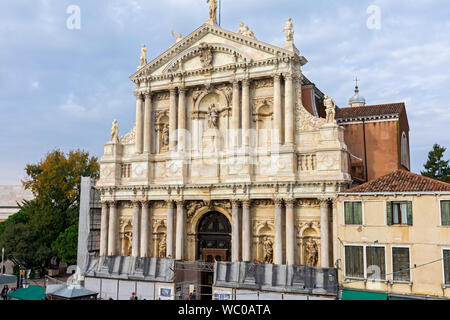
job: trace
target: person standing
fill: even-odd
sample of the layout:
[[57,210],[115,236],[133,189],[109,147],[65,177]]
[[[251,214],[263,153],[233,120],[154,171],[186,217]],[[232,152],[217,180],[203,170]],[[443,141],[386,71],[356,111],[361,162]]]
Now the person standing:
[[4,286],[1,292],[1,297],[4,299],[2,300],[7,300],[7,295],[9,290],[8,285],[4,285]]

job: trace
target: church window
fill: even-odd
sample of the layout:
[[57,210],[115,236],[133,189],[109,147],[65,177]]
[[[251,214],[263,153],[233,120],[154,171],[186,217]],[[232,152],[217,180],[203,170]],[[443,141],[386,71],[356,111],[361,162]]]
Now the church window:
[[121,169],[121,177],[124,178],[130,178],[131,176],[131,164],[122,164]]
[[410,255],[409,248],[392,248],[393,273],[393,280],[395,281],[410,282]]
[[348,225],[361,225],[363,224],[362,211],[362,202],[360,201],[356,201],[350,202],[344,202],[345,218],[345,224]]
[[450,200],[443,200],[440,202],[441,216],[441,225],[444,226],[450,226]]
[[362,246],[345,246],[345,276],[353,278],[364,278],[364,259],[363,254],[364,254]]
[[387,225],[406,225],[413,226],[412,207],[412,201],[407,201],[403,202],[387,202]]

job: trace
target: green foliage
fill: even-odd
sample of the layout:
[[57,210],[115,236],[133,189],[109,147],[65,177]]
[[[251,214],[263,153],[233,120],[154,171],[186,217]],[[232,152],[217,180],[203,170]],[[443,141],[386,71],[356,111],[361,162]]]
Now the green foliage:
[[68,263],[76,257],[77,235],[77,229],[79,206],[81,176],[88,176],[97,178],[99,174],[99,165],[96,157],[89,157],[89,153],[78,150],[66,154],[58,150],[49,153],[39,163],[27,165],[25,169],[28,177],[23,183],[24,187],[32,191],[35,197],[33,201],[24,203],[19,212],[0,225],[0,245],[4,247],[7,257],[29,268],[36,266],[46,267],[54,255]]
[[58,237],[52,244],[52,248],[57,254],[60,259],[70,265],[72,264],[76,264],[77,256],[78,227],[78,222],[68,228],[62,233]]
[[422,175],[431,178],[439,180],[445,182],[450,182],[450,173],[449,160],[445,161],[443,159],[446,148],[442,147],[436,143],[430,153],[429,151],[428,159],[424,166],[425,170],[421,172]]

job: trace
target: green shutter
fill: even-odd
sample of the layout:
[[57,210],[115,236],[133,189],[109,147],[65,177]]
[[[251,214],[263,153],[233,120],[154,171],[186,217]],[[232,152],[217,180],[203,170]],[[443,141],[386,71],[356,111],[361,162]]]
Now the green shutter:
[[450,226],[450,201],[441,201],[441,216],[442,226]]
[[387,220],[387,225],[391,226],[393,224],[392,221],[392,209],[391,202],[387,201],[386,204]]
[[362,225],[363,224],[362,217],[362,202],[355,202],[354,204],[354,208],[353,212],[354,216],[354,220],[353,222],[358,225]]
[[352,224],[352,202],[345,202],[344,206],[345,208],[345,225]]
[[412,203],[413,202],[409,201],[407,203],[407,221],[409,226],[412,226],[413,224],[413,218],[412,207]]

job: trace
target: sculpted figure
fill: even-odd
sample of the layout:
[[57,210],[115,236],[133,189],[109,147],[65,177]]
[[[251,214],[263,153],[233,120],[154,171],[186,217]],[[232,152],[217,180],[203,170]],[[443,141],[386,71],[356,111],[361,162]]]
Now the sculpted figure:
[[335,122],[336,108],[336,104],[335,100],[325,95],[324,100],[324,105],[326,108],[326,119],[327,123],[333,123]]
[[305,246],[306,252],[306,262],[307,266],[314,267],[317,265],[318,257],[318,247],[316,242],[311,238],[309,238],[306,244],[306,248]]
[[208,110],[208,120],[209,128],[216,128],[217,126],[218,112],[214,104],[211,104]]
[[217,16],[217,0],[207,0],[207,2],[210,6],[209,11],[210,21],[214,23],[218,20],[216,20]]
[[131,256],[132,252],[132,232],[126,232],[124,235],[124,240],[125,238],[127,242],[125,255],[127,256]]
[[245,25],[243,22],[240,22],[240,27],[237,33],[241,34],[243,35],[246,30]]
[[242,22],[240,22],[240,27],[238,31],[238,33],[244,36],[250,37],[256,39],[254,33],[249,29],[248,25],[246,25]]
[[159,244],[159,245],[158,252],[159,250],[158,254],[160,258],[166,258],[166,238],[164,237]]
[[294,39],[294,34],[295,32],[292,20],[290,17],[286,23],[284,30],[286,37],[286,41],[293,41]]
[[173,37],[175,38],[177,43],[182,40],[182,35],[181,33],[175,34],[173,30],[171,32]]
[[116,120],[114,120],[112,125],[111,132],[111,142],[115,143],[119,143],[119,134],[118,121]]
[[168,125],[165,125],[163,129],[162,136],[162,143],[164,147],[168,146],[169,144],[169,129]]
[[147,52],[147,48],[146,48],[145,44],[144,44],[141,49],[140,58],[140,64],[139,68],[141,68],[147,64],[147,60],[146,56]]
[[263,244],[264,248],[264,263],[268,264],[272,264],[273,262],[273,245],[272,240],[265,236]]

